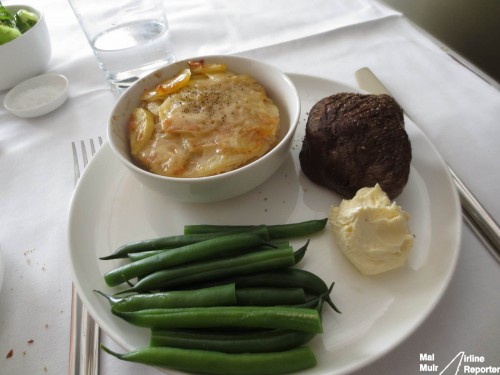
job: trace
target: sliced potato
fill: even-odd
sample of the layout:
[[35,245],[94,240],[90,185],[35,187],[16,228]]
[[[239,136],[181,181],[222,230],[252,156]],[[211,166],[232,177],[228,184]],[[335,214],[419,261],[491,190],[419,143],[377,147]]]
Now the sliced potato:
[[154,100],[163,99],[170,94],[176,92],[189,83],[191,75],[191,69],[184,69],[178,74],[174,77],[158,85],[154,90],[150,91],[145,91],[141,100],[145,100],[149,101]]
[[128,127],[130,140],[131,152],[133,155],[137,155],[150,139],[154,131],[155,127],[154,118],[153,114],[149,111],[145,109],[141,108],[136,108],[133,112],[129,121]]
[[161,105],[164,102],[161,100],[153,100],[155,101],[150,101],[146,102],[144,108],[150,111],[153,115],[157,117],[159,114],[159,109]]
[[193,74],[198,74],[219,73],[226,72],[227,70],[227,65],[225,64],[219,64],[215,63],[209,64],[205,64],[204,61],[200,60],[198,61],[192,61],[188,62],[188,65],[190,69]]

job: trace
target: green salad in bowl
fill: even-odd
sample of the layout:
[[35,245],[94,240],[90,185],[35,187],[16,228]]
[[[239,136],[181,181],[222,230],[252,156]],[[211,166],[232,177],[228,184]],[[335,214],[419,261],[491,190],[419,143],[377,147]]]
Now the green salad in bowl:
[[39,21],[38,15],[26,9],[20,9],[13,13],[3,6],[0,1],[0,45],[4,44],[18,37],[33,27]]

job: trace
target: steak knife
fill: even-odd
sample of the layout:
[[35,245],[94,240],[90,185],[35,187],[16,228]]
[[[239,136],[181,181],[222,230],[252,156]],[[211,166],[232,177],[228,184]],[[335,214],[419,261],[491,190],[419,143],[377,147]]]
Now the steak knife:
[[[493,218],[480,203],[453,170],[448,165],[448,170],[457,189],[461,204],[462,209],[463,219],[490,252],[493,257],[500,263],[500,230],[499,226]],[[372,94],[386,94],[392,96],[382,83],[369,68],[365,67],[356,71],[355,76],[360,88]],[[408,115],[405,110],[406,116],[411,119]]]

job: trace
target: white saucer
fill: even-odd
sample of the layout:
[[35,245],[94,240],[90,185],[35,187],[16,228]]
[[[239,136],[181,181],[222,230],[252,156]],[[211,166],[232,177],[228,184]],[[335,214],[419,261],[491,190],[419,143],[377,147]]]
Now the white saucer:
[[68,96],[68,92],[69,82],[65,76],[57,74],[43,74],[27,80],[17,85],[5,96],[4,103],[4,107],[13,114],[19,117],[29,118],[41,116],[50,112],[61,106],[66,100]]

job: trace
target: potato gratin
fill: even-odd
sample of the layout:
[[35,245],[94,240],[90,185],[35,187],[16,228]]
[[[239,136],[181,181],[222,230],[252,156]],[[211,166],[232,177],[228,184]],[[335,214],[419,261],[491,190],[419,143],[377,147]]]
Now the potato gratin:
[[279,125],[279,111],[262,86],[251,77],[230,72],[225,64],[207,64],[202,61],[188,62],[188,67],[150,91],[145,90],[140,106],[134,110],[130,118],[128,128],[132,155],[139,166],[153,173],[173,177],[201,177],[219,174],[236,169],[249,163],[265,154],[276,144]]

